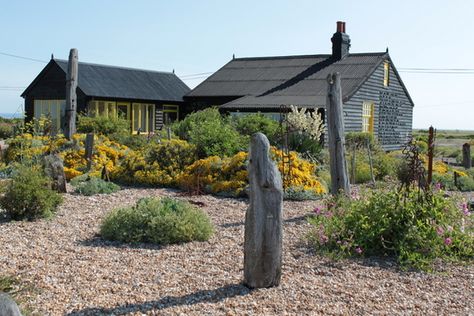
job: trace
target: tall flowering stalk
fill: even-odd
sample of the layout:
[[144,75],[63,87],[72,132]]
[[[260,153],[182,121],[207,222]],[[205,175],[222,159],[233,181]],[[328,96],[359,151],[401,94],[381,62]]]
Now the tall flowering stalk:
[[288,123],[295,129],[307,133],[310,138],[314,140],[319,140],[322,134],[324,127],[323,121],[320,114],[313,112],[307,112],[307,108],[302,108],[299,110],[295,105],[290,105],[291,112],[288,113],[287,118]]

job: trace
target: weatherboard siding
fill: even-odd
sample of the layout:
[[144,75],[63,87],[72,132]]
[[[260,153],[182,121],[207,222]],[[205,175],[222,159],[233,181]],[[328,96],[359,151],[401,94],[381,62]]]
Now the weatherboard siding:
[[349,100],[344,103],[345,127],[345,132],[358,132],[362,131],[362,105],[364,101],[370,101],[374,102],[374,134],[384,150],[396,150],[402,148],[404,144],[411,135],[412,129],[412,125],[413,107],[398,78],[393,70],[392,65],[390,68],[390,78],[389,87],[384,87],[383,82],[384,75],[383,68],[383,63],[381,63],[370,77]]

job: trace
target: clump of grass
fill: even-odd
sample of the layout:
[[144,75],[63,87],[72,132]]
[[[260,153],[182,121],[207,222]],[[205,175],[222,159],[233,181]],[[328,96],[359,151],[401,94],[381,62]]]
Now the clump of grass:
[[75,192],[84,195],[89,196],[97,194],[108,194],[116,192],[120,190],[120,186],[111,182],[108,182],[96,177],[91,177],[86,180],[77,183],[75,188]]
[[209,218],[203,211],[187,202],[166,197],[161,199],[155,198],[144,198],[139,200],[135,206],[117,209],[108,214],[101,225],[101,234],[105,239],[114,240],[130,243],[137,243],[141,242],[157,244],[169,244],[193,241],[205,241],[209,239],[213,232],[213,227]]

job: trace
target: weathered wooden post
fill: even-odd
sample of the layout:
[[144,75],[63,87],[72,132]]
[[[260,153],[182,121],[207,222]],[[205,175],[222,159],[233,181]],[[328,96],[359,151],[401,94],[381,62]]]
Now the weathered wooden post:
[[350,187],[347,174],[347,169],[345,157],[344,145],[345,141],[343,119],[341,86],[339,73],[328,74],[327,80],[328,82],[328,95],[326,104],[328,117],[327,123],[328,133],[328,144],[330,156],[331,189],[333,195],[338,194],[341,189],[346,195],[350,195]]
[[251,288],[265,288],[279,285],[281,276],[282,254],[282,214],[283,192],[281,176],[275,164],[269,155],[270,144],[266,136],[261,133],[256,133],[251,140],[248,169],[250,189],[250,205],[246,213],[245,224],[244,259],[244,283]]
[[470,145],[469,143],[465,143],[462,148],[463,160],[463,165],[465,169],[470,169],[472,166],[472,162],[470,149]]
[[5,316],[20,316],[22,315],[17,304],[16,303],[8,294],[4,293],[0,293],[0,315]]
[[78,79],[78,50],[74,48],[70,50],[68,63],[68,67],[66,79],[66,114],[64,134],[67,139],[70,140],[72,139],[72,135],[76,132],[76,122],[77,100],[76,91]]
[[432,180],[433,170],[433,166],[434,146],[434,129],[431,125],[429,129],[428,144],[428,171],[426,187],[427,187],[431,186]]
[[87,163],[87,171],[90,171],[92,166],[92,159],[94,140],[94,134],[92,133],[88,133],[86,136],[85,149],[85,153],[84,158],[86,159]]
[[170,140],[171,140],[171,128],[169,127],[167,127],[167,139]]

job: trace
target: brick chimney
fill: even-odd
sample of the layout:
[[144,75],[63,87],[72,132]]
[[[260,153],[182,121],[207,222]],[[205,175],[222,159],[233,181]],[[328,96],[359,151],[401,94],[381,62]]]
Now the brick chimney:
[[332,58],[338,60],[342,59],[343,58],[347,55],[349,54],[350,42],[350,37],[345,32],[345,22],[339,21],[337,21],[337,29],[336,33],[334,33],[332,39],[331,37],[332,45]]

